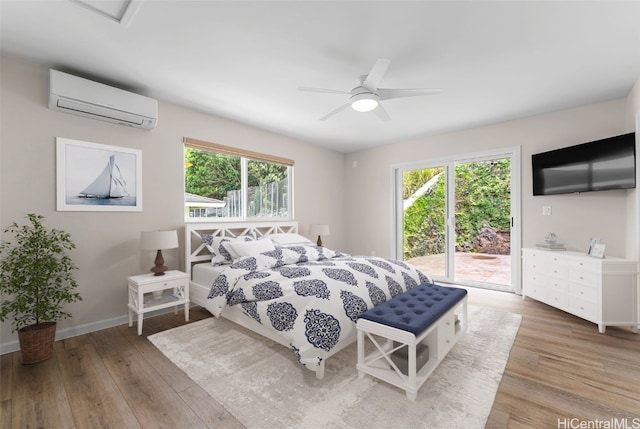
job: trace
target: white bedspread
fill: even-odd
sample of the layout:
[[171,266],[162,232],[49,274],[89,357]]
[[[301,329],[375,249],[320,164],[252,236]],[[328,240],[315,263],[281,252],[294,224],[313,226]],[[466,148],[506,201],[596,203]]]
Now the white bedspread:
[[424,282],[430,282],[429,277],[413,266],[404,262],[373,257],[353,257],[318,246],[299,246],[275,250],[241,258],[222,271],[212,286],[206,308],[218,317],[228,305],[240,305],[246,314],[265,326],[271,327],[290,344],[301,363],[313,370],[340,340],[352,334],[358,316],[364,311]]

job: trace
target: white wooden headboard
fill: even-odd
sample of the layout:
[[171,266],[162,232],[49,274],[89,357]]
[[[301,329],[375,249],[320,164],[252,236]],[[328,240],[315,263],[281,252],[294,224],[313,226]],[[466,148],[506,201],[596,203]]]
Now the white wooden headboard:
[[201,238],[200,233],[209,234],[222,237],[237,237],[252,234],[257,238],[276,233],[298,233],[298,222],[294,221],[263,221],[261,222],[215,223],[197,223],[185,225],[185,268],[187,273],[191,276],[191,271],[194,264],[206,262],[212,259],[210,253]]

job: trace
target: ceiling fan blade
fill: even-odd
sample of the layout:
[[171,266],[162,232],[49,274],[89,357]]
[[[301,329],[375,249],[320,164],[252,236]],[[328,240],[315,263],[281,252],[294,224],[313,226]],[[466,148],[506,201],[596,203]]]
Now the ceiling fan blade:
[[321,118],[319,119],[322,121],[326,120],[343,110],[351,105],[351,103],[347,103],[343,105],[342,105],[335,109],[330,112]]
[[379,118],[380,119],[386,122],[391,120],[390,116],[389,115],[385,109],[383,108],[382,104],[379,104],[374,111]]
[[437,88],[416,88],[414,89],[378,89],[378,93],[380,100],[384,100],[396,98],[419,96],[438,94],[441,93],[441,89]]
[[376,91],[390,63],[390,59],[384,58],[379,58],[363,82],[362,86],[374,92]]
[[311,92],[326,93],[345,94],[350,95],[350,92],[343,91],[330,89],[321,88],[307,87],[298,87],[297,90]]

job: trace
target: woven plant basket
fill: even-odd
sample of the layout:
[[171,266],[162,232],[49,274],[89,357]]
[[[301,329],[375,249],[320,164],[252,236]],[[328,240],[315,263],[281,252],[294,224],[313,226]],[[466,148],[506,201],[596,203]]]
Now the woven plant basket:
[[18,330],[18,334],[22,357],[23,364],[33,364],[52,358],[57,322],[45,322],[43,323],[27,326]]

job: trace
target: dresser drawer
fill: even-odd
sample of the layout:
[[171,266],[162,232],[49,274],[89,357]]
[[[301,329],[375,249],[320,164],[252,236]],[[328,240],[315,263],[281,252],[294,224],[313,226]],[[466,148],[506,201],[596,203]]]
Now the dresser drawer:
[[548,287],[547,280],[546,276],[541,276],[534,273],[525,273],[523,284],[524,291],[525,295],[538,300],[546,301]]
[[581,271],[585,270],[598,273],[598,276],[601,271],[601,264],[595,259],[590,257],[586,257],[583,259],[571,258],[567,258],[566,265],[570,272],[573,271]]
[[579,283],[570,282],[569,285],[569,294],[572,298],[575,297],[583,299],[592,302],[598,302],[598,290],[596,286]]
[[599,280],[601,276],[599,273],[591,271],[584,269],[574,269],[569,271],[568,276],[568,281],[586,285],[590,285],[594,287],[598,285]]
[[565,288],[550,288],[548,291],[547,303],[555,307],[563,310],[567,308],[568,300],[567,293],[563,289]]
[[560,263],[555,262],[551,262],[553,263],[550,263],[548,269],[548,273],[549,277],[553,277],[561,279],[566,279],[568,276],[568,271],[569,271],[567,266]]
[[598,305],[594,302],[573,296],[572,296],[568,303],[568,311],[573,314],[582,318],[592,321],[596,321],[598,318]]
[[548,282],[548,288],[549,292],[553,291],[556,293],[567,295],[569,290],[568,285],[566,280],[563,280],[555,278],[550,278]]
[[538,272],[547,272],[547,261],[548,255],[543,252],[533,250],[533,251],[530,250],[523,253],[523,268],[526,270]]

